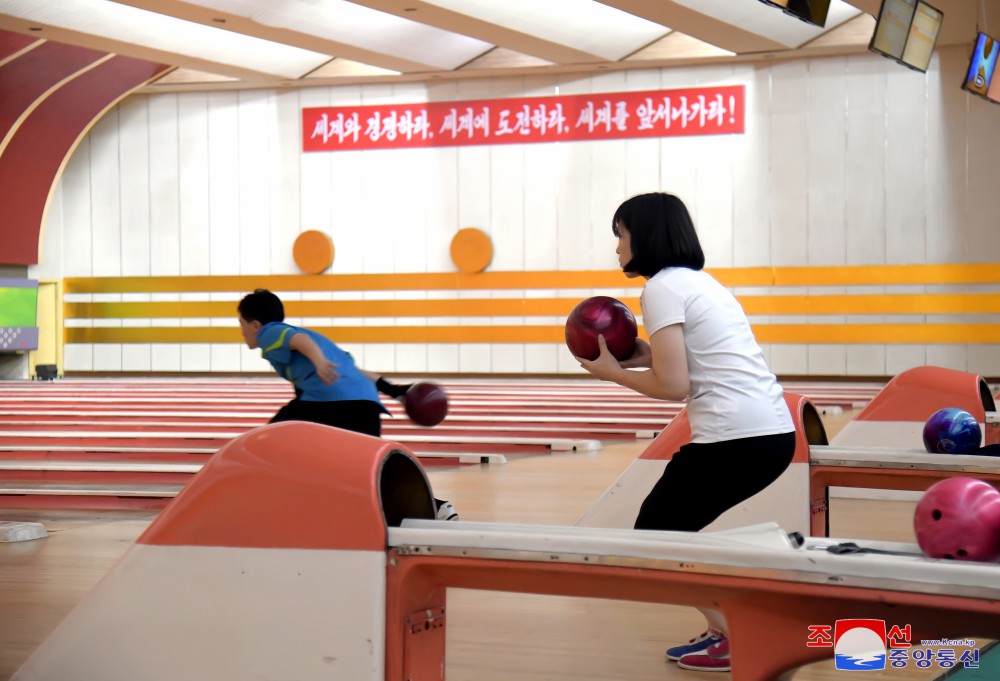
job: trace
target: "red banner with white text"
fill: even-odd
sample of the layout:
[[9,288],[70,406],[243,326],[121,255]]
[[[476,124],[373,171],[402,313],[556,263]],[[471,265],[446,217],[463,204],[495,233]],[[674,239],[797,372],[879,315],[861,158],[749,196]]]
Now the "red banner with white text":
[[744,132],[744,85],[579,95],[465,101],[337,107],[303,108],[302,115],[303,151],[324,151],[576,141],[721,134],[739,134]]

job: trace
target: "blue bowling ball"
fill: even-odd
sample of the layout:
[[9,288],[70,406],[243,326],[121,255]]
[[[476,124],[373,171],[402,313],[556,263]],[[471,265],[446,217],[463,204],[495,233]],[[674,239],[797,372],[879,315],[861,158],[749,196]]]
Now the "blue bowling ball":
[[926,450],[931,453],[958,454],[965,454],[973,452],[979,448],[982,440],[982,434],[980,426],[976,419],[968,412],[958,408],[943,408],[930,416],[926,422],[923,431],[923,439]]

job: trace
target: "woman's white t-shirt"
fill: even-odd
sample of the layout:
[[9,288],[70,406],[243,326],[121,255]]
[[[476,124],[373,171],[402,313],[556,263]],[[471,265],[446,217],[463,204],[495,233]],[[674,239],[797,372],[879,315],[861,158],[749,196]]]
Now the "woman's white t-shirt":
[[647,281],[640,298],[644,326],[649,336],[669,325],[682,323],[691,388],[687,409],[692,432],[692,442],[705,443],[789,432],[795,430],[781,387],[766,365],[762,352],[754,337],[745,313],[733,295],[706,272],[670,266],[662,270]]

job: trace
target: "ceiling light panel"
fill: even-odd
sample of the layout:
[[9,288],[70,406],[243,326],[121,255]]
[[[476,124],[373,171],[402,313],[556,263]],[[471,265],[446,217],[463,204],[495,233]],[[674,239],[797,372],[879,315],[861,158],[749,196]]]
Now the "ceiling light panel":
[[297,78],[330,60],[331,56],[192,22],[105,0],[60,0],[56,2],[39,2],[35,0],[1,0],[0,13],[43,24],[169,53],[185,55],[207,61],[287,78]]
[[438,69],[453,70],[495,47],[489,43],[342,0],[197,0],[191,4],[250,19],[265,26],[286,29],[380,53],[389,54]]
[[669,33],[669,28],[592,0],[445,0],[423,0],[428,4],[433,5],[528,35],[566,46],[613,61],[619,60]]
[[861,11],[841,0],[832,0],[829,10],[825,27],[819,27],[786,14],[780,9],[763,3],[758,0],[672,0],[690,9],[769,39],[791,48],[799,47],[845,22],[859,15]]

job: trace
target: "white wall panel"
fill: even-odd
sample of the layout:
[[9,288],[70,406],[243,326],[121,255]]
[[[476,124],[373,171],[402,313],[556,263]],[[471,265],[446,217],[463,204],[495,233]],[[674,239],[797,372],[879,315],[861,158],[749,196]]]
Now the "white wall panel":
[[771,186],[769,150],[771,146],[770,105],[770,69],[753,65],[741,65],[734,71],[734,81],[745,83],[745,134],[734,137],[732,149],[733,162],[732,181],[733,265],[737,267],[765,266],[770,263],[771,239]]
[[110,111],[92,127],[91,136],[92,142],[90,159],[91,163],[91,210],[92,270],[93,276],[120,276],[122,272],[120,167],[119,108]]
[[995,345],[971,345],[967,347],[967,360],[968,364],[965,370],[966,371],[990,377],[995,377],[1000,376],[1000,354]]
[[395,351],[395,364],[394,371],[405,373],[420,374],[428,372],[428,357],[427,346],[420,344],[397,344]]
[[163,344],[157,343],[151,345],[151,370],[157,372],[179,372],[181,369],[181,346],[176,344]]
[[851,345],[846,348],[846,371],[848,376],[884,376],[888,375],[886,368],[886,347],[882,345],[870,344],[872,345]]
[[180,274],[181,250],[179,170],[179,116],[178,95],[167,94],[148,98],[149,142],[149,220],[150,274],[154,276],[174,276]]
[[89,344],[77,344],[73,343],[64,345],[64,371],[70,372],[75,371],[87,372],[94,370],[94,360],[93,345]]
[[524,269],[526,246],[531,243],[531,232],[524,223],[524,197],[525,189],[521,175],[524,162],[524,145],[501,145],[494,148],[491,153],[490,192],[491,197],[488,233],[493,246],[493,259],[487,270],[496,271],[516,271]]
[[41,247],[40,259],[37,265],[29,267],[28,277],[39,279],[60,279],[64,270],[63,258],[64,250],[64,220],[63,183],[60,179],[54,189],[47,207],[40,237]]
[[734,182],[732,154],[733,136],[711,136],[703,139],[696,164],[696,174],[697,182],[692,204],[687,205],[693,217],[707,261],[714,267],[732,267],[734,260],[733,188]]
[[[954,262],[969,261],[978,248],[970,242],[965,200],[967,187],[966,164],[966,141],[968,133],[966,109],[972,98],[954,84],[961,81],[968,66],[969,50],[964,47],[938,49],[935,61],[940,67],[927,73],[926,193],[925,197],[927,245],[926,257],[929,262]],[[1000,129],[1000,118],[996,118],[993,131]]]
[[457,230],[461,228],[458,212],[458,192],[459,180],[458,175],[457,152],[456,148],[433,148],[427,156],[427,165],[425,171],[430,178],[425,205],[425,222],[427,229],[427,240],[425,246],[427,272],[454,272],[456,269],[450,255],[450,244]]
[[885,78],[886,60],[869,55],[847,57],[847,95],[848,99],[845,209],[846,257],[848,262],[859,265],[884,263],[886,250],[885,213],[885,153]]
[[272,246],[270,242],[270,177],[273,171],[270,162],[269,117],[271,113],[269,102],[270,91],[252,90],[238,93],[237,110],[237,121],[236,178],[238,182],[238,203],[237,220],[239,248],[239,274],[270,274]]
[[383,344],[365,344],[363,356],[364,363],[359,365],[365,369],[377,373],[392,373],[396,372],[395,359],[395,345],[382,343]]
[[804,375],[808,373],[809,365],[808,347],[803,345],[781,344],[772,344],[771,350],[769,369],[777,375]]
[[770,143],[771,173],[771,227],[774,238],[771,245],[771,264],[778,266],[798,266],[807,264],[808,252],[808,177],[809,159],[803,152],[808,143],[808,63],[804,61],[775,63],[772,67],[772,92],[771,124],[772,130],[781,133],[772,135]]
[[461,147],[457,148],[458,178],[458,228],[472,227],[483,229],[488,227],[491,213],[491,155],[492,147],[483,145]]
[[846,58],[815,59],[809,62],[808,87],[809,102],[806,156],[808,168],[808,265],[846,265],[845,208],[843,198],[845,190],[845,177],[847,94]]
[[[619,269],[619,264],[616,253],[617,241],[612,232],[612,220],[617,209],[629,196],[626,189],[627,170],[625,149],[623,145],[608,141],[589,144],[591,150],[591,172],[589,182],[585,189],[592,217],[590,239],[593,246],[589,267],[596,269]],[[665,187],[662,191],[671,191]]]
[[243,245],[240,240],[240,202],[239,93],[235,92],[210,93],[208,100],[208,166],[210,245],[210,274],[215,275],[234,275],[240,273],[241,252]]
[[[387,228],[386,237],[391,233],[391,243],[384,244],[386,250],[391,249],[392,272],[428,272],[427,253],[428,232],[427,217],[423,200],[433,185],[433,178],[427,176],[425,168],[433,153],[425,149],[400,150],[398,161],[392,165],[399,171],[392,177],[385,178],[381,191],[382,195],[378,200],[390,201],[394,206],[389,215],[391,231]],[[490,234],[488,222],[478,228]],[[427,294],[421,294],[419,298],[425,298]],[[408,296],[414,292],[406,292]]]
[[926,218],[924,197],[927,190],[926,181],[926,77],[922,74],[900,66],[888,71],[886,82],[886,219],[885,223],[886,245],[886,261],[890,264],[905,264],[924,261],[926,250]]
[[758,267],[769,264],[771,260],[771,186],[769,150],[771,146],[770,101],[771,72],[769,68],[748,65],[737,68],[733,76],[734,81],[745,83],[745,106],[744,133],[733,140],[732,214],[733,228],[733,266],[738,267]]
[[241,357],[240,346],[233,344],[212,343],[210,346],[210,355],[211,371],[224,372],[236,372],[241,370]]
[[[998,227],[996,198],[997,194],[997,160],[1000,156],[1000,106],[973,96],[967,96],[968,109],[967,118],[967,193],[966,197],[967,241],[966,260],[970,262],[997,262],[1000,250],[997,246],[999,231]],[[934,255],[928,254],[929,259]]]
[[492,360],[491,345],[479,343],[466,343],[458,346],[459,362],[459,370],[463,373],[476,373],[483,374],[491,372],[492,368]]
[[148,276],[150,272],[150,194],[151,188],[150,165],[150,143],[147,98],[143,97],[126,98],[119,106],[120,164],[121,243],[121,275],[126,276]]
[[513,344],[493,344],[493,357],[492,372],[500,374],[520,374],[525,372],[525,346]]
[[927,364],[926,350],[924,346],[920,345],[886,345],[886,367],[887,375],[893,376],[908,369]]
[[530,237],[525,243],[525,270],[550,270],[558,268],[560,247],[558,228],[557,196],[558,186],[556,174],[558,151],[554,145],[544,144],[524,144],[525,224],[529,230]]
[[270,170],[267,174],[270,216],[270,248],[268,254],[270,258],[270,267],[267,271],[274,273],[299,273],[293,257],[293,247],[295,239],[302,230],[300,191],[301,126],[300,90],[271,93],[269,100],[268,133],[269,143],[267,164]]
[[[593,228],[589,197],[587,193],[591,176],[591,155],[587,145],[575,144],[557,144],[552,150],[551,160],[554,165],[550,170],[557,178],[555,190],[556,206],[555,225],[556,229],[557,257],[556,267],[561,270],[583,270],[590,269],[595,258],[595,245],[592,239]],[[601,239],[600,244],[606,243],[606,239]]]
[[209,274],[211,267],[210,250],[209,152],[208,123],[208,96],[200,93],[180,94],[178,102],[179,174],[180,256],[180,274],[187,276]]
[[206,372],[211,371],[211,346],[207,343],[199,343],[197,344],[186,344],[181,346],[181,371],[188,372]]
[[[359,155],[355,152],[300,152],[300,224],[293,229],[296,237],[300,231],[316,230],[339,235],[340,229],[344,229],[347,225],[335,225],[334,211],[338,204],[337,199],[342,191],[350,191],[351,187],[342,187],[345,178],[354,178],[360,188],[361,174],[352,168]],[[359,103],[361,91],[358,87],[343,88],[322,88],[299,90],[299,105],[302,109],[314,107],[341,106]],[[339,239],[334,236],[335,256],[334,271],[341,273],[359,271],[349,268],[348,262],[342,262],[341,257],[346,255],[338,245]],[[301,141],[296,140],[296,148],[301,151]],[[297,118],[298,126],[301,130],[301,118]],[[340,269],[345,265],[349,269]]]
[[963,345],[952,345],[936,344],[926,346],[926,363],[930,365],[943,367],[960,371],[975,371],[974,369],[970,369],[967,354],[967,346]]
[[[362,171],[365,161],[363,152],[345,151],[328,154],[332,167],[326,175],[320,174],[324,179],[325,186],[319,185],[315,178],[310,178],[308,187],[303,177],[303,205],[314,202],[316,197],[306,196],[305,192],[322,193],[329,199],[331,215],[322,223],[317,216],[305,221],[302,228],[329,231],[334,243],[335,253],[333,266],[331,271],[340,274],[363,272],[366,247],[383,250],[388,248],[383,235],[378,235],[373,244],[371,240],[375,231],[365,221],[372,208],[365,210],[365,205],[361,200],[365,184],[365,177]],[[307,218],[305,209],[302,217]]]
[[152,356],[150,344],[140,344],[132,343],[121,345],[121,370],[127,372],[146,372],[152,370]]
[[845,345],[829,344],[815,344],[808,346],[808,369],[807,373],[816,375],[831,376],[843,376],[847,374],[847,366],[846,349]]
[[266,373],[274,375],[273,367],[262,357],[259,349],[248,349],[245,344],[241,343],[238,347],[240,362],[240,371],[247,372]]
[[122,357],[122,344],[103,343],[93,345],[93,371],[102,371],[117,372],[123,370]]
[[459,371],[459,346],[456,344],[444,344],[432,343],[427,345],[428,372],[435,373],[455,373]]

